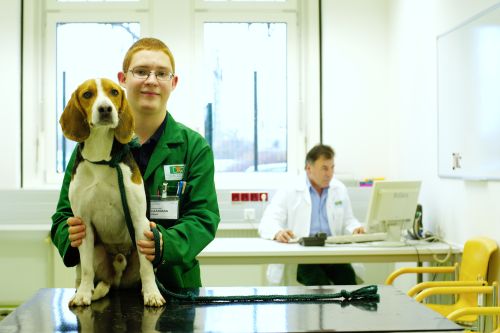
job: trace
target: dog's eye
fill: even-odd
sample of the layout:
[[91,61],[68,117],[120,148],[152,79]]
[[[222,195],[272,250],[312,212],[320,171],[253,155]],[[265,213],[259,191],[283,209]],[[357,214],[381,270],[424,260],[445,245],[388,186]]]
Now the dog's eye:
[[84,92],[82,96],[86,99],[88,99],[92,97],[92,92],[88,91]]
[[119,95],[119,91],[116,89],[112,89],[111,91],[111,95],[114,96],[118,96]]

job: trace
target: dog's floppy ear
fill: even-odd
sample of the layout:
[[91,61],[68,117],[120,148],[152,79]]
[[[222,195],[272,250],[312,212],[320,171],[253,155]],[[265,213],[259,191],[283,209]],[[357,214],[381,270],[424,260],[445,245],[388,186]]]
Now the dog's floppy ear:
[[134,119],[128,104],[124,91],[122,91],[121,107],[118,111],[119,122],[117,127],[115,129],[115,137],[120,143],[125,144],[129,142],[132,138],[135,124],[134,123]]
[[59,122],[61,126],[63,133],[65,137],[71,140],[78,142],[83,142],[89,137],[90,133],[90,128],[86,117],[86,113],[83,109],[79,102],[77,93],[77,89],[72,95],[63,112],[60,118]]

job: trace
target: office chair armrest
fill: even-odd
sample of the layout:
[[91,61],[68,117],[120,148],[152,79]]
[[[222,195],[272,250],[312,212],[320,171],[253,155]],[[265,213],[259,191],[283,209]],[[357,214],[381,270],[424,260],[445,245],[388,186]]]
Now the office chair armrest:
[[484,307],[466,307],[458,309],[448,314],[447,318],[450,320],[455,321],[460,318],[467,315],[500,315],[500,307],[491,307],[488,306]]
[[462,286],[466,287],[471,286],[483,286],[487,285],[487,282],[483,280],[473,280],[471,281],[429,281],[420,283],[411,288],[407,293],[408,296],[413,297],[424,289],[436,287],[458,287]]
[[384,283],[388,285],[392,285],[395,279],[401,275],[413,273],[413,274],[430,273],[451,273],[456,271],[458,264],[453,265],[455,266],[428,267],[404,267],[396,270],[392,273],[391,273]]
[[444,286],[442,287],[435,287],[429,288],[424,290],[415,297],[415,301],[421,302],[427,297],[434,295],[441,294],[466,294],[464,293],[491,294],[494,290],[494,286],[460,286],[454,287]]

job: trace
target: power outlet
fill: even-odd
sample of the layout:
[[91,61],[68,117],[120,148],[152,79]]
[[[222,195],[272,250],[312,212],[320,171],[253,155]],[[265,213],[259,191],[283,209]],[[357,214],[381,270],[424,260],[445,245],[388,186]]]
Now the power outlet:
[[244,220],[246,221],[253,220],[251,221],[255,220],[255,209],[253,208],[247,208],[245,209],[244,210]]

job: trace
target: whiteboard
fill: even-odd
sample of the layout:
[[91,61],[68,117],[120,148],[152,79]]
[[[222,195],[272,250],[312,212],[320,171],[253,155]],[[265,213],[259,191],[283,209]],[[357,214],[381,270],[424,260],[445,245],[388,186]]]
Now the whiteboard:
[[448,32],[437,37],[438,111],[438,172],[440,177],[483,180],[500,180],[500,3],[474,17]]

